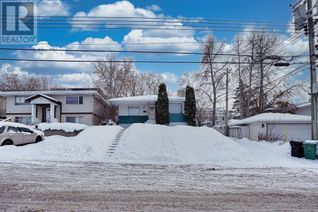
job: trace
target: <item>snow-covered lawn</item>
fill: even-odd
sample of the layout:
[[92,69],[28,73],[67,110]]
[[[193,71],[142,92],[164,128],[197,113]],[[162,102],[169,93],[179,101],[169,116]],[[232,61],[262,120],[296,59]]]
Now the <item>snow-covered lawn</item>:
[[288,142],[284,144],[264,142],[249,141],[248,139],[236,140],[226,137],[214,129],[205,127],[198,127],[180,126],[172,127],[153,125],[135,124],[128,128],[124,134],[115,153],[114,158],[119,161],[132,163],[179,164],[207,164],[215,166],[242,167],[309,167],[318,168],[318,161],[313,161],[291,157],[290,154],[290,146]]
[[259,167],[288,167],[311,168],[318,168],[318,160],[314,161],[296,158],[290,156],[290,145],[287,143],[281,145],[277,142],[274,143],[250,141],[246,139],[236,140],[224,136],[212,128],[200,127],[177,126],[173,127],[145,124],[134,124],[125,131],[114,153],[110,158],[107,153],[111,144],[116,136],[122,128],[118,126],[100,126],[88,127],[76,137],[68,137],[56,136],[46,137],[45,141],[38,143],[19,147],[13,146],[6,146],[0,147],[0,161],[30,160],[37,161],[86,161],[130,163],[155,164],[203,164],[215,167],[236,167],[240,168]]
[[106,153],[110,145],[114,138],[122,128],[118,126],[95,126],[93,127],[88,127],[76,137],[70,137],[54,136],[46,137],[44,141],[39,143],[22,146],[0,146],[0,161],[25,160],[33,160],[70,161],[105,161]]

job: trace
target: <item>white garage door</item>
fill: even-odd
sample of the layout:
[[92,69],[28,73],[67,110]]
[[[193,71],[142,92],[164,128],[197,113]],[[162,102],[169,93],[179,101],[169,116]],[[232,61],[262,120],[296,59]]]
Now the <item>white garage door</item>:
[[286,137],[287,141],[296,140],[306,140],[311,138],[311,124],[268,124],[267,127],[267,133],[274,136],[279,137],[282,141],[286,135]]

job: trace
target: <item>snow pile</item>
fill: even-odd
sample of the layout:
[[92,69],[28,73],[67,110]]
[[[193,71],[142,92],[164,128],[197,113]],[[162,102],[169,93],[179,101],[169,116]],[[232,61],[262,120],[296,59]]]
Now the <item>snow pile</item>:
[[107,156],[107,151],[110,145],[115,137],[119,132],[122,128],[118,126],[95,126],[93,127],[89,127],[82,132],[76,137],[72,137],[52,136],[48,137],[42,142],[35,144],[31,144],[24,146],[16,147],[18,146],[4,146],[0,147],[0,161],[25,160],[36,160],[65,161],[104,161]]
[[125,132],[121,140],[120,141],[114,156],[117,160],[126,162],[147,163],[154,163],[159,164],[163,163],[190,164],[201,164],[210,163],[228,165],[245,157],[248,151],[240,146],[232,140],[224,136],[220,133],[212,128],[202,127],[177,126],[173,127],[147,124],[132,124]]
[[239,120],[231,120],[229,124],[231,126],[247,124],[258,122],[262,122],[279,123],[286,123],[290,122],[297,123],[309,123],[311,122],[311,118],[310,116],[298,115],[291,114],[273,113],[263,113],[245,119]]
[[249,155],[246,155],[246,157],[254,158],[254,163],[244,163],[239,166],[246,167],[292,167],[290,168],[297,167],[301,167],[318,168],[318,160],[309,160],[302,158],[291,157],[291,148],[289,142],[284,143],[276,142],[270,142],[262,141],[258,142],[254,141],[250,141],[249,139],[243,138],[245,139],[235,140],[236,143],[242,147],[249,150]]
[[[130,103],[137,102],[156,102],[158,97],[157,95],[146,95],[142,96],[135,96],[127,97],[117,98],[113,98],[109,100],[111,103],[116,104],[130,102]],[[179,102],[185,101],[185,97],[174,96],[170,96],[168,97],[169,101],[181,101]]]
[[86,129],[88,126],[84,124],[72,123],[41,123],[37,125],[37,128],[42,131],[49,130],[61,130],[66,132],[70,132],[79,131]]

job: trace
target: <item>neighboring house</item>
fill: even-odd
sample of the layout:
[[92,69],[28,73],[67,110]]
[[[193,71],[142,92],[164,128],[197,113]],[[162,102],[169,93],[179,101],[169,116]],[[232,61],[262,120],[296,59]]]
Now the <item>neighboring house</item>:
[[88,88],[74,88],[70,89],[54,89],[47,91],[14,91],[0,92],[0,96],[6,97],[6,117],[12,117],[17,122],[25,124],[34,124],[42,122],[65,122],[80,123],[90,125],[96,125],[111,118],[111,109],[106,100],[99,91],[98,89]]
[[288,114],[274,113],[263,113],[255,116],[240,120],[231,120],[229,126],[229,132],[231,137],[241,138],[245,137],[254,140],[270,140],[268,141],[283,140],[287,141],[294,140],[304,140],[311,139],[311,117],[309,116]]
[[[109,100],[112,105],[116,106],[117,110],[117,122],[124,127],[134,123],[156,123],[155,118],[156,118],[155,107],[155,103],[157,100],[157,95],[152,95],[148,96],[139,96],[119,98],[114,98]],[[185,98],[183,97],[175,97],[169,96],[169,111],[170,125],[185,124],[184,106]]]
[[296,105],[296,114],[300,115],[304,115],[311,116],[311,103],[309,102],[305,103],[304,103]]
[[[213,110],[210,108],[202,108],[198,110],[200,114],[200,118],[202,121],[201,125],[202,124],[205,125],[210,126],[212,122],[212,116]],[[226,110],[222,108],[217,108],[216,110],[216,114],[215,125],[220,126],[226,125],[225,124],[226,114]],[[228,112],[228,117],[231,118],[231,111]]]

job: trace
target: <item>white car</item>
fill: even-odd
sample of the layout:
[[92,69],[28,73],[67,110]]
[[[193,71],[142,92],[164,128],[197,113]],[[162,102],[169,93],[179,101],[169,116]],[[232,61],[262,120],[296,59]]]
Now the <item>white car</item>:
[[9,145],[21,145],[31,143],[36,143],[44,140],[44,133],[29,126],[17,123],[5,122],[0,122],[0,146]]

